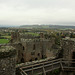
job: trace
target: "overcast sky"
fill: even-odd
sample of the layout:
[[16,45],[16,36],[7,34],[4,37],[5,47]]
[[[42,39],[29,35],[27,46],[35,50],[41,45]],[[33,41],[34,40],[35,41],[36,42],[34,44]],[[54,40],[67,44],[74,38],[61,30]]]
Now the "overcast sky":
[[0,0],[0,25],[19,25],[34,24],[60,24],[71,25],[75,25],[75,0]]

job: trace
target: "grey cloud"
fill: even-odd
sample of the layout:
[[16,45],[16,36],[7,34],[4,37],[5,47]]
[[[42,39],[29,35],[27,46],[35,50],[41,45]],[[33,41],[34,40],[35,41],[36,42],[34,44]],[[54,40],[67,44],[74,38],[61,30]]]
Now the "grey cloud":
[[0,0],[0,24],[9,25],[13,25],[17,24],[15,25],[28,24],[37,24],[35,23],[42,24],[50,24],[54,23],[55,24],[75,24],[74,19],[75,21],[75,0]]

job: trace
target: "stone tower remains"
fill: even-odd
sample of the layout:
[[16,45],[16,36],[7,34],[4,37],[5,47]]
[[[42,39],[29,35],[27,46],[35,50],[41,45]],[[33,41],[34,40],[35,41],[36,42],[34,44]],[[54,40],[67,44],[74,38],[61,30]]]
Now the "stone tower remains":
[[16,52],[15,48],[14,48],[11,46],[1,46],[0,49],[0,75],[15,75],[16,67],[15,69],[16,61]]
[[44,34],[42,33],[40,33],[40,38],[44,38]]
[[20,35],[19,37],[19,32],[12,32],[11,35],[11,42],[18,41],[19,41]]

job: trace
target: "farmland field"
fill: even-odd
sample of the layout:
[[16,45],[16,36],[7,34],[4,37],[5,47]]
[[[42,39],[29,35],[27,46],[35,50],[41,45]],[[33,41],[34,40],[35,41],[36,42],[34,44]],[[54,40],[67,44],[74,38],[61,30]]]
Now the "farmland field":
[[0,36],[8,39],[9,39],[12,37],[10,36]]
[[0,39],[0,44],[5,44],[9,42],[9,40],[7,39]]

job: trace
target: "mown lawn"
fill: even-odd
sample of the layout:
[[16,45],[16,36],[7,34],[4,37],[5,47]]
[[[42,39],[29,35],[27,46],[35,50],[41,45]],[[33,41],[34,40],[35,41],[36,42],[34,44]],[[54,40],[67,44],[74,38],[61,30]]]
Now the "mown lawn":
[[9,42],[9,40],[7,39],[0,39],[0,44],[5,44]]

